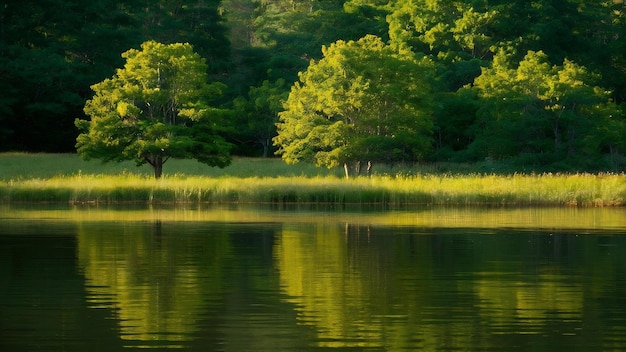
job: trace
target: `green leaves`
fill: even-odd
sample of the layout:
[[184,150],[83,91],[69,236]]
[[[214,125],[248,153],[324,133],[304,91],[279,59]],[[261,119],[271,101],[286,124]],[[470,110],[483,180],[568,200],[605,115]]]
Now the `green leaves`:
[[138,165],[148,162],[155,168],[155,177],[160,177],[163,163],[169,158],[194,158],[210,165],[224,166],[228,164],[230,147],[219,134],[218,120],[219,114],[208,105],[207,97],[220,92],[225,87],[220,83],[207,84],[206,63],[189,44],[178,43],[167,45],[151,41],[141,45],[142,50],[131,49],[122,55],[127,63],[111,78],[92,86],[95,96],[85,104],[85,113],[91,117],[90,123],[78,119],[75,124],[83,132],[77,139],[77,150],[84,158],[97,158],[106,161],[117,161],[134,159]]
[[383,43],[379,37],[367,36],[357,41],[338,41],[323,49],[324,58],[319,61],[312,61],[308,69],[300,74],[300,81],[293,86],[288,99],[284,106],[286,111],[279,113],[278,136],[273,139],[285,161],[311,160],[322,166],[332,167],[345,162],[363,160],[382,161],[405,160],[417,160],[426,156],[431,143],[432,123],[431,78],[435,68],[428,58],[417,59],[410,53],[402,53]]
[[276,134],[276,124],[278,117],[278,112],[282,110],[282,105],[287,98],[289,88],[286,86],[285,81],[281,79],[275,82],[264,81],[260,86],[250,88],[247,99],[242,97],[237,98],[234,102],[236,119],[235,123],[238,127],[235,136],[244,143],[253,143],[262,146],[262,156],[266,158],[269,154],[272,139]]
[[[296,150],[282,154],[288,160],[315,159],[316,153],[326,153],[319,163],[325,165],[363,157],[393,160],[421,158],[429,154],[429,138],[414,138],[416,131],[434,129],[438,160],[468,161],[468,155],[481,160],[486,156],[515,157],[521,153],[548,155],[547,163],[568,156],[595,160],[624,154],[623,131],[626,94],[626,10],[624,1],[570,0],[494,1],[472,0],[268,0],[172,1],[50,0],[12,3],[0,7],[0,123],[0,149],[71,152],[77,132],[72,123],[86,114],[106,126],[90,136],[88,126],[81,122],[81,146],[96,142],[117,153],[109,154],[90,150],[89,154],[111,159],[166,149],[172,155],[183,155],[188,141],[175,142],[160,128],[144,134],[148,122],[181,127],[172,134],[197,140],[203,132],[213,137],[224,136],[237,143],[236,153],[243,155],[270,155],[278,117],[293,81],[299,80],[283,115],[295,129],[283,128],[277,146],[287,151],[292,144]],[[162,142],[123,149],[147,134]],[[237,110],[229,118],[220,107]],[[194,47],[190,52],[185,44],[170,44],[189,41]],[[363,38],[369,33],[377,35],[378,41]],[[199,124],[209,126],[191,134]],[[135,47],[120,57],[119,52]],[[90,148],[80,147],[85,156]]]
[[408,47],[415,51],[426,50],[436,55],[441,52],[464,52],[474,57],[480,57],[488,52],[493,40],[489,34],[489,27],[496,15],[497,11],[479,11],[465,1],[423,0],[397,0],[391,2],[391,11],[388,19],[392,43],[401,47]]
[[606,111],[606,106],[611,105],[608,91],[593,85],[598,81],[598,77],[572,61],[565,60],[561,66],[552,66],[543,52],[529,51],[522,61],[515,68],[511,64],[511,58],[501,51],[495,56],[492,68],[484,69],[482,75],[475,80],[474,87],[483,101],[478,113],[479,118],[484,124],[485,128],[478,136],[475,146],[480,145],[484,155],[498,158],[515,156],[521,153],[550,155],[555,160],[559,157],[571,157],[582,158],[586,149],[585,144],[597,131],[597,127]]

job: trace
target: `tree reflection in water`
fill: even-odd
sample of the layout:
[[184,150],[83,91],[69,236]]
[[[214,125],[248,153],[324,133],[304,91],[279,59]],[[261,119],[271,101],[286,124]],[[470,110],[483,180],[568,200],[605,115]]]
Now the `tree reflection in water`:
[[[626,303],[625,256],[621,255],[626,239],[615,225],[623,221],[623,212],[588,210],[485,210],[494,218],[483,227],[475,226],[490,219],[486,215],[463,209],[435,209],[422,212],[370,212],[356,215],[338,212],[242,211],[235,208],[219,211],[164,210],[131,212],[100,210],[6,214],[0,223],[4,270],[0,276],[12,294],[5,293],[3,312],[10,312],[12,320],[0,319],[0,329],[14,333],[37,317],[64,316],[63,337],[56,341],[45,334],[48,345],[67,349],[67,341],[74,341],[78,349],[98,337],[104,350],[117,350],[118,346],[166,349],[287,351],[350,348],[364,350],[502,350],[620,350],[626,348]],[[48,290],[45,302],[87,302],[83,312],[66,313],[65,306],[46,305],[47,313],[26,302],[42,301],[37,295],[21,299],[17,292],[38,293],[49,278],[52,269],[58,282],[76,282],[76,290]],[[70,238],[62,243],[70,249],[29,252],[25,232],[32,238],[58,233]],[[48,271],[32,271],[25,277],[20,268],[34,268],[43,261]],[[14,347],[31,337],[15,335],[7,346]],[[608,228],[583,227],[601,220]],[[98,332],[115,324],[117,334]],[[532,224],[512,230],[506,224]],[[555,225],[569,224],[564,230]],[[567,222],[570,213],[577,217]]]

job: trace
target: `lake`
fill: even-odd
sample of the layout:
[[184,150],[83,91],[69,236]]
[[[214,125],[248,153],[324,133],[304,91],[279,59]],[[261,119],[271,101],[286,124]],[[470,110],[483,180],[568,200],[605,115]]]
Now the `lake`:
[[626,208],[417,208],[225,205],[155,207],[35,206],[0,206],[0,351],[118,351],[136,349],[216,351],[626,351]]

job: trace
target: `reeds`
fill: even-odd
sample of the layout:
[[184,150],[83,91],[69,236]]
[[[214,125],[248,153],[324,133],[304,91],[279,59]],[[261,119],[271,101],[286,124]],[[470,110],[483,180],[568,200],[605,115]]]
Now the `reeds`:
[[0,181],[0,201],[5,202],[33,202],[110,203],[316,203],[325,204],[388,204],[397,205],[412,204],[435,205],[496,205],[529,206],[555,205],[564,206],[621,206],[625,204],[626,190],[626,176],[622,174],[596,174],[478,175],[427,174],[410,176],[375,175],[371,177],[359,177],[347,180],[334,175],[320,176],[306,176],[248,177],[222,176],[216,177],[175,175],[156,180],[146,175],[124,173],[116,175],[87,175],[80,173],[73,175]]

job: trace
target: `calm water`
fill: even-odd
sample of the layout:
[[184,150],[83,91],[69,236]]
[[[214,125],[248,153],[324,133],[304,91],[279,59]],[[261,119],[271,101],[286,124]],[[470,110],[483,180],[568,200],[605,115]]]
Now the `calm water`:
[[626,351],[626,209],[366,209],[178,208],[18,208],[0,207],[0,351],[117,351],[143,348],[209,351],[576,351]]

